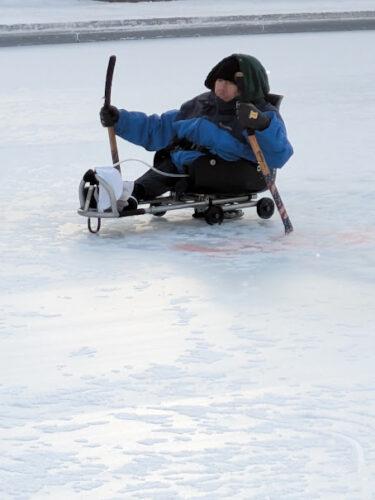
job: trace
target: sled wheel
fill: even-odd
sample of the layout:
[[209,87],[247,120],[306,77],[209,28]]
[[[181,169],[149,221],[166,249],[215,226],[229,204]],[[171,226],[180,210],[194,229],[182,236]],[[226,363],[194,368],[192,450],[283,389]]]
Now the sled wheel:
[[275,206],[274,201],[270,198],[261,198],[257,203],[256,207],[258,216],[263,219],[267,219],[271,218],[274,212],[275,208]]
[[[164,211],[160,212],[151,214],[157,217],[161,217],[165,215],[166,213],[166,211]],[[155,203],[150,206],[152,207],[157,207],[163,205],[160,203]]]
[[97,222],[96,229],[93,229],[92,225],[91,224],[91,218],[88,218],[88,229],[90,233],[95,234],[99,232],[101,225],[101,219],[99,218],[97,218]]
[[223,221],[224,217],[224,213],[221,207],[219,206],[210,206],[206,211],[204,216],[206,221],[208,225],[221,224]]

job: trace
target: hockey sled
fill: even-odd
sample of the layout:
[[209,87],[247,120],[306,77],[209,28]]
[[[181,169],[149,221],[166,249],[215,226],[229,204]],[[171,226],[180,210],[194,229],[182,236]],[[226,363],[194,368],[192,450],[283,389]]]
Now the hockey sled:
[[[137,208],[126,207],[122,208],[119,199],[122,183],[121,174],[113,167],[105,167],[100,169],[100,174],[107,168],[109,176],[99,175],[98,168],[95,174],[95,180],[90,182],[82,180],[79,186],[80,207],[77,214],[88,218],[88,228],[91,233],[99,232],[101,225],[101,219],[129,217],[151,214],[160,217],[171,211],[186,209],[192,209],[193,217],[204,219],[209,225],[220,224],[225,220],[242,217],[244,208],[255,208],[259,217],[263,219],[269,219],[273,215],[275,207],[274,201],[267,197],[258,198],[259,194],[267,189],[262,175],[257,168],[243,161],[231,165],[230,169],[224,165],[216,164],[216,159],[212,157],[204,157],[189,170],[189,180],[176,184],[176,191],[172,191],[168,196],[164,195],[151,200],[139,202]],[[96,220],[96,225],[91,221]]]

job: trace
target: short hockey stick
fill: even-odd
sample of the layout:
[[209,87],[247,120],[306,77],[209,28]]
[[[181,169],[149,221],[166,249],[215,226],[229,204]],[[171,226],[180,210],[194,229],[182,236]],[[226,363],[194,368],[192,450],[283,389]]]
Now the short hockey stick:
[[285,230],[285,235],[293,231],[293,226],[291,222],[281,198],[278,190],[272,177],[270,170],[267,164],[262,151],[260,147],[256,138],[255,134],[248,134],[248,141],[251,148],[256,158],[259,165],[267,186],[274,200],[282,220]]
[[[112,55],[109,59],[106,76],[105,89],[105,101],[104,105],[109,106],[111,102],[111,94],[113,74],[116,61],[116,56]],[[119,164],[119,158],[117,145],[115,132],[113,126],[108,128],[108,130],[112,161],[116,168],[121,174],[121,168]]]
[[[293,226],[290,220],[278,190],[273,179],[269,168],[267,164],[262,151],[259,145],[254,131],[248,131],[248,142],[256,158],[266,183],[268,189],[271,193],[281,217],[285,230],[285,235],[293,231]],[[235,76],[236,83],[241,94],[243,94],[244,86],[244,77],[242,72],[237,72]]]

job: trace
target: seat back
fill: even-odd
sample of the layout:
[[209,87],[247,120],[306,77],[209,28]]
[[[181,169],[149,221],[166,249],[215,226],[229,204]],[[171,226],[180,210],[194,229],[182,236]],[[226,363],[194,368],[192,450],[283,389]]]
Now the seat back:
[[279,110],[280,108],[280,106],[284,96],[276,94],[269,93],[266,97],[266,101],[273,105],[275,107]]

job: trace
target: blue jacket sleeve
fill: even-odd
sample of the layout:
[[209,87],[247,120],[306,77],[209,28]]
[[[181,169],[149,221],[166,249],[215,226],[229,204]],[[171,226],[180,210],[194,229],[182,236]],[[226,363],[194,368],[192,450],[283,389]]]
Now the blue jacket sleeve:
[[245,141],[240,141],[230,134],[227,130],[220,128],[215,124],[204,118],[199,117],[186,120],[176,121],[174,125],[176,135],[180,138],[186,138],[194,144],[208,148],[212,154],[215,154],[228,161],[234,161],[240,158],[245,158],[252,161],[256,161],[251,149]]
[[287,137],[286,129],[283,121],[277,113],[269,111],[265,112],[271,119],[270,125],[264,131],[256,131],[255,134],[259,145],[263,153],[267,163],[270,168],[281,168],[293,154],[293,149]]
[[131,112],[124,110],[120,110],[120,114],[119,119],[115,126],[115,133],[120,137],[130,142],[143,147],[150,151],[156,151],[165,147],[171,142],[175,135],[173,127],[173,123],[178,112],[177,110],[168,111],[160,115],[153,115],[149,116],[141,112]]

